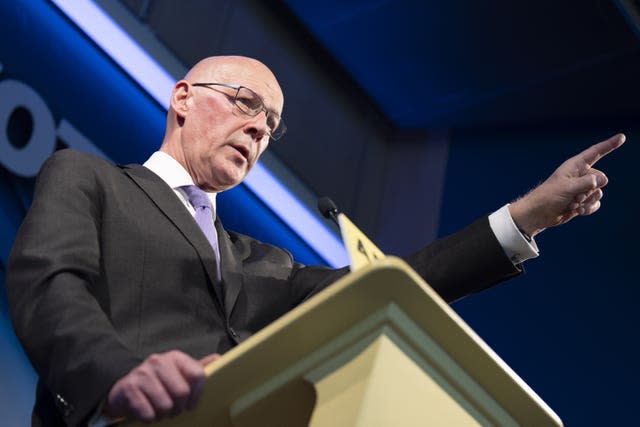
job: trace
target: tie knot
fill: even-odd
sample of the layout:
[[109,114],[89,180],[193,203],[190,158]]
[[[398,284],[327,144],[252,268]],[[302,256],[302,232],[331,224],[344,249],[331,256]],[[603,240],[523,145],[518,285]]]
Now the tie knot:
[[202,189],[195,185],[182,186],[190,202],[194,208],[201,208],[205,207],[211,209],[211,202],[206,192],[202,190]]

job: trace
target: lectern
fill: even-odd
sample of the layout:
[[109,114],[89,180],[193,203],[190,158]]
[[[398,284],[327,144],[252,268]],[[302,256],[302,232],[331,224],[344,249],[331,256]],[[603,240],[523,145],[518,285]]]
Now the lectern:
[[349,426],[561,426],[561,420],[472,330],[406,263],[396,257],[387,257],[349,274],[206,367],[208,377],[204,394],[198,407],[175,418],[156,423],[157,426],[209,427],[300,426],[324,427]]

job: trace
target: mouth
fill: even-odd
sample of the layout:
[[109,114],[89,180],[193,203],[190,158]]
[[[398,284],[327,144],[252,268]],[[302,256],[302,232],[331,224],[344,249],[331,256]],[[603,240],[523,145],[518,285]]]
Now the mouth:
[[231,144],[232,147],[241,154],[246,161],[249,162],[250,152],[250,151],[245,145],[239,144]]

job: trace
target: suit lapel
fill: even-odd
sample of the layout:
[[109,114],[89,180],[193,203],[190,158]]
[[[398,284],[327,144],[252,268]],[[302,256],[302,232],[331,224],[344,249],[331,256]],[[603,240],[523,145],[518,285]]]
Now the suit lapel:
[[242,286],[243,275],[244,274],[242,260],[229,236],[218,219],[215,223],[218,238],[221,260],[222,277],[224,284],[224,304],[227,320],[229,320]]
[[[125,173],[146,193],[153,202],[180,231],[196,250],[213,287],[219,306],[223,305],[224,297],[221,287],[217,280],[215,255],[209,242],[197,224],[179,200],[171,188],[155,174],[141,165],[127,165],[124,169]],[[223,281],[225,276],[223,268]],[[222,260],[226,259],[222,254]]]

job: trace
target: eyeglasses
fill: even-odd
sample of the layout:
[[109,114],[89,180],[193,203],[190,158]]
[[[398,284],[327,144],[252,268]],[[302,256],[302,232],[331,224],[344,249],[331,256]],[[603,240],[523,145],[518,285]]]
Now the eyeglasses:
[[287,129],[285,123],[278,114],[271,110],[267,109],[262,98],[252,90],[243,86],[235,84],[215,83],[191,83],[192,86],[206,87],[213,90],[210,86],[219,86],[229,88],[235,90],[235,94],[232,96],[222,91],[218,91],[231,99],[241,112],[253,117],[264,111],[266,116],[269,137],[275,141],[279,139],[283,136]]

